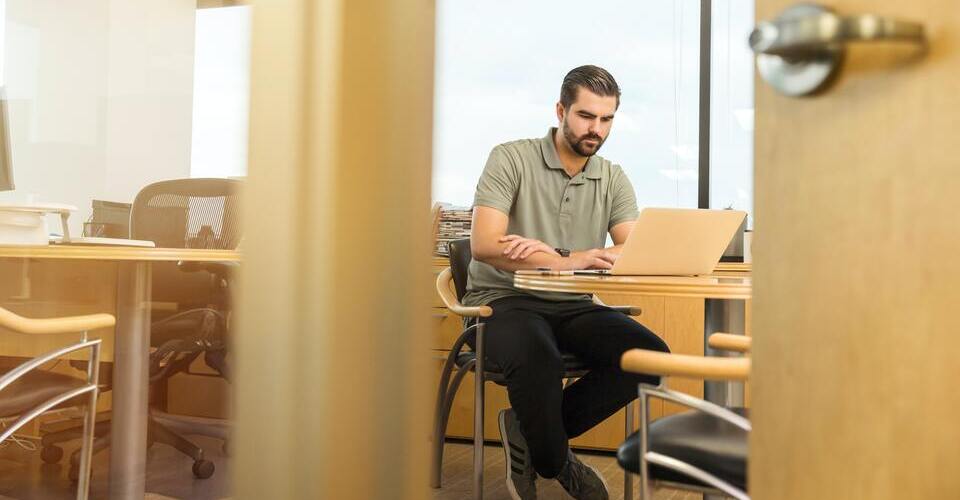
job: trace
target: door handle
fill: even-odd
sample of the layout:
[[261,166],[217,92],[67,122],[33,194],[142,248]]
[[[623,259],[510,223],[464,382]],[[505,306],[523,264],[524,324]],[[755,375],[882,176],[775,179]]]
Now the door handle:
[[809,95],[825,88],[835,77],[842,64],[846,44],[852,42],[889,41],[911,43],[923,48],[927,44],[922,24],[887,18],[871,14],[842,17],[826,7],[815,4],[799,4],[789,8],[772,21],[759,23],[750,35],[748,43],[756,55],[758,71],[765,80],[783,94],[794,96]]

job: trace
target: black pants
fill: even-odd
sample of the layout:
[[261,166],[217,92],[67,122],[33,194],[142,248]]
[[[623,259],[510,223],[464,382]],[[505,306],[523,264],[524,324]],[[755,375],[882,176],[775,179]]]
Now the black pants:
[[[493,301],[490,305],[495,313],[485,320],[485,358],[501,369],[505,376],[510,403],[518,417],[522,434],[526,438],[535,469],[541,477],[552,478],[558,474],[566,459],[569,439],[581,435],[616,412],[637,397],[637,383],[659,384],[659,377],[625,373],[619,369],[620,356],[626,351],[635,348],[670,352],[665,342],[639,323],[623,314],[590,302],[557,302],[528,297],[510,297]],[[574,354],[594,369],[564,390],[562,378],[564,371],[560,351]]]

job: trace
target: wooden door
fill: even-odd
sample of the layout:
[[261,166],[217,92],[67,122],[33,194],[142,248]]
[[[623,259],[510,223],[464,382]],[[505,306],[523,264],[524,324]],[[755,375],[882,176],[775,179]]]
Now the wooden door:
[[[871,13],[923,23],[930,45],[926,56],[911,61],[892,44],[863,44],[850,49],[840,77],[828,91],[814,98],[787,98],[758,78],[756,106],[755,209],[752,402],[754,427],[750,451],[750,491],[755,499],[853,499],[960,498],[960,357],[957,312],[960,301],[960,162],[957,147],[960,134],[960,52],[955,44],[960,32],[960,11],[955,0],[829,0],[826,5],[844,14]],[[770,20],[793,2],[781,0],[757,0],[757,19]]]

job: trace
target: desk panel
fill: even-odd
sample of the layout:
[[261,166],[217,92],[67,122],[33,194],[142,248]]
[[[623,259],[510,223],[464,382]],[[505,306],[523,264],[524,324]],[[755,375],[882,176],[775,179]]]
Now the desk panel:
[[[116,314],[117,264],[109,261],[73,261],[0,258],[0,305],[17,314],[32,318],[44,318],[101,313]],[[18,356],[31,357],[53,350],[78,339],[80,334],[72,333],[57,335],[29,335],[17,333],[0,328],[0,356]],[[101,358],[105,361],[113,361],[114,343],[114,328],[104,328],[89,332],[90,337],[103,339]],[[86,359],[86,353],[75,353],[73,359]]]

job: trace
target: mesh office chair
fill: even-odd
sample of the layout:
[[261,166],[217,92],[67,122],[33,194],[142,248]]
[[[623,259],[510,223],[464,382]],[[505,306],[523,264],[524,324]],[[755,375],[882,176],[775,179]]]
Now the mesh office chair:
[[[484,411],[483,388],[485,381],[505,385],[505,380],[502,371],[483,357],[483,335],[484,325],[481,318],[492,316],[493,310],[489,306],[471,307],[463,306],[461,301],[466,292],[468,269],[472,256],[469,238],[451,242],[449,246],[450,266],[439,275],[436,285],[438,293],[448,309],[455,314],[462,316],[468,325],[453,344],[443,367],[436,401],[431,466],[431,487],[440,489],[444,440],[451,407],[457,391],[466,373],[475,372],[474,439],[474,498],[482,499],[483,463],[483,415]],[[591,368],[570,353],[562,353],[565,368],[564,379],[583,377]],[[626,406],[626,436],[631,433],[633,425],[633,403]],[[628,315],[640,315],[642,310],[635,307],[607,306]],[[632,485],[629,474],[625,472],[625,491],[629,493]],[[463,350],[471,342],[476,350]]]
[[[80,341],[29,360],[0,375],[0,419],[20,417],[0,434],[0,444],[34,418],[51,409],[86,406],[83,421],[77,499],[86,499],[88,493],[94,434],[99,375],[100,339],[87,339],[87,332],[94,329],[114,326],[115,318],[107,314],[45,319],[26,319],[0,307],[0,327],[22,334],[59,334],[81,332]],[[47,362],[59,359],[68,354],[89,349],[90,353],[87,372],[85,380],[63,374],[37,369]]]
[[[224,264],[157,262],[152,266],[153,302],[178,303],[177,311],[154,311],[151,329],[151,345],[154,349],[150,357],[149,370],[151,383],[158,383],[187,370],[194,361],[202,355],[206,364],[229,381],[230,371],[226,361],[225,337],[229,307],[227,283],[232,266]],[[180,179],[154,183],[142,189],[135,199],[131,212],[131,238],[155,242],[157,247],[180,248],[235,249],[241,238],[239,191],[241,182],[227,179]],[[227,423],[214,419],[177,416],[152,410],[148,427],[148,446],[159,441],[174,447],[194,460],[193,473],[197,478],[209,478],[214,472],[214,464],[204,458],[204,450],[177,433],[206,435],[226,440],[229,431]],[[73,428],[44,435],[41,457],[48,462],[57,462],[63,454],[57,443],[76,438],[78,429]],[[96,432],[102,436],[95,441],[94,453],[109,446],[109,421],[97,422]],[[70,477],[75,478],[78,473],[78,459],[75,453],[71,460]]]
[[[640,491],[642,500],[651,499],[653,486],[662,486],[747,500],[747,464],[748,436],[751,429],[748,410],[744,408],[727,408],[666,388],[665,380],[668,375],[709,380],[746,381],[751,363],[748,358],[711,358],[633,350],[623,354],[621,365],[625,371],[662,375],[661,386],[640,384],[641,417],[640,430],[629,437],[618,449],[617,457],[621,468],[641,476]],[[651,423],[648,418],[648,402],[650,398],[657,398],[693,408],[686,412],[663,417]],[[751,339],[738,335],[714,334],[708,340],[710,346],[719,350],[749,352]]]

